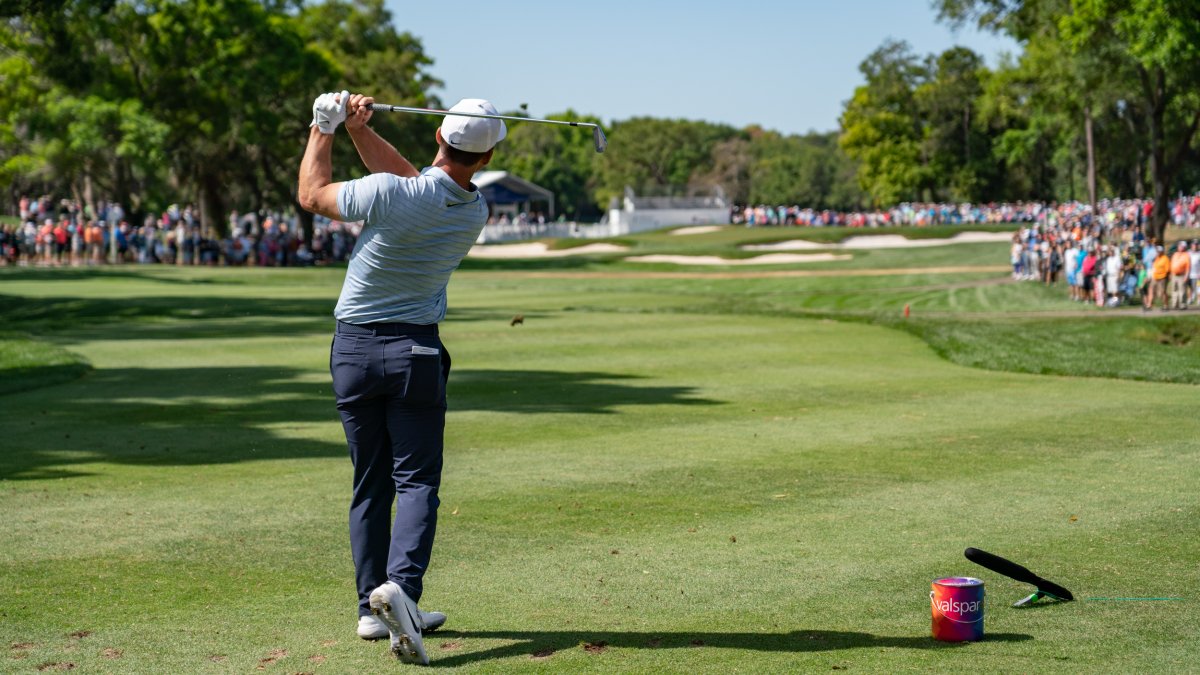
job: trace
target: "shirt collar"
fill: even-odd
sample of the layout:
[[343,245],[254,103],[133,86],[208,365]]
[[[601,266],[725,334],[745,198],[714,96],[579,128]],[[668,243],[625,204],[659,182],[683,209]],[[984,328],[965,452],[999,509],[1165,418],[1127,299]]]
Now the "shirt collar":
[[422,170],[421,175],[431,175],[459,198],[465,201],[473,201],[480,194],[477,187],[471,183],[473,189],[469,191],[464,189],[451,178],[445,171],[438,167],[430,166]]

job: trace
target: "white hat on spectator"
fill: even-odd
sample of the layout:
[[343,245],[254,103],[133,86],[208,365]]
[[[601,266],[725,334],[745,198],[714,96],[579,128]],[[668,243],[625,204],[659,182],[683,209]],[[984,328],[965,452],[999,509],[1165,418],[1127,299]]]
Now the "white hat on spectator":
[[[502,120],[454,115],[448,115],[443,120],[440,129],[442,139],[450,146],[467,152],[482,153],[492,149],[497,143],[506,137],[506,126]],[[484,99],[464,99],[450,108],[450,112],[464,112],[495,115],[499,114],[493,104]]]

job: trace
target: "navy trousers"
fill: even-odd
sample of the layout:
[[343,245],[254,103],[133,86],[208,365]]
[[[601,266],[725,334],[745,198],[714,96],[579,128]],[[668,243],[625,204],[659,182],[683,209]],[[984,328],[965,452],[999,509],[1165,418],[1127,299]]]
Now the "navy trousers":
[[[446,399],[445,392],[451,361],[439,337],[437,327],[408,324],[372,324],[359,326],[338,322],[331,349],[330,366],[335,396],[353,464],[353,492],[349,515],[349,532],[356,577],[360,617],[370,614],[368,600],[370,592],[390,579],[398,583],[414,601],[419,601],[423,590],[422,579],[429,564],[436,526],[442,463]],[[396,507],[394,521],[391,516],[393,503]]]

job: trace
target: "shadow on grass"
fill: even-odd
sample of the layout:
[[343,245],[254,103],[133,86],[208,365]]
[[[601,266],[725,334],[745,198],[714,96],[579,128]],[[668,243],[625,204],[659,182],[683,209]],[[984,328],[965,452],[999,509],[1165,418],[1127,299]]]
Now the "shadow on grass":
[[606,260],[615,256],[594,257],[581,255],[579,256],[513,258],[483,258],[471,257],[465,258],[459,266],[460,270],[481,271],[582,270],[597,266],[598,260]]
[[618,412],[618,407],[626,405],[719,405],[722,401],[696,396],[697,387],[681,386],[643,386],[635,383],[639,376],[619,373],[559,371],[465,369],[452,371],[449,390],[451,410],[486,410],[499,412],[613,414]]
[[[609,648],[646,649],[712,648],[794,653],[887,648],[920,649],[957,649],[967,644],[936,641],[928,636],[879,636],[868,633],[840,631],[801,630],[787,633],[693,633],[541,631],[439,631],[435,636],[449,638],[470,638],[514,641],[514,643],[479,652],[458,654],[439,658],[436,652],[430,664],[437,667],[455,667],[483,661],[524,656],[552,660],[554,652],[580,648],[593,653]],[[987,642],[1020,642],[1032,640],[1033,636],[1017,633],[997,633],[984,636]]]
[[91,370],[91,365],[81,360],[74,363],[35,366],[31,367],[0,368],[0,396],[41,388],[76,380]]
[[[122,268],[106,266],[96,267],[61,267],[55,268],[33,267],[12,267],[0,270],[0,280],[25,281],[75,281],[93,279],[132,279],[178,285],[217,284],[224,282],[211,279],[193,279],[175,278],[162,274],[154,274],[152,268],[142,268],[138,267]],[[169,272],[171,267],[159,268]]]
[[[34,298],[0,295],[0,325],[36,333],[67,331],[88,339],[207,339],[215,337],[240,337],[285,336],[308,332],[326,332],[332,337],[335,323],[333,313],[335,298],[284,299],[208,296],[180,296],[121,298],[94,298],[60,297]],[[494,322],[498,325],[508,325],[515,314],[507,310],[466,309],[450,310],[449,317],[456,322]]]
[[[13,397],[0,424],[0,437],[5,438],[0,455],[0,480],[61,478],[89,475],[82,465],[96,462],[148,466],[206,465],[265,460],[346,456],[328,374],[290,367],[104,368],[51,392]],[[618,405],[709,405],[717,402],[691,396],[691,388],[639,386],[632,375],[590,372],[461,370],[451,374],[450,411],[485,410],[526,413],[616,414]],[[291,434],[288,428],[327,424],[332,442],[313,439],[311,430]]]

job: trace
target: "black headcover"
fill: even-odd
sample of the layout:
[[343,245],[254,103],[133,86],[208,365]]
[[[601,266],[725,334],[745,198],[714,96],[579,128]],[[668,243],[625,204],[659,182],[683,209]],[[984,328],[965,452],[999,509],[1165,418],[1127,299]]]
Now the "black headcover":
[[1073,596],[1070,591],[1059,585],[1038,576],[1023,566],[1001,557],[976,548],[967,548],[964,552],[965,557],[969,560],[991,570],[1019,581],[1035,585],[1038,590],[1063,600],[1073,600]]

